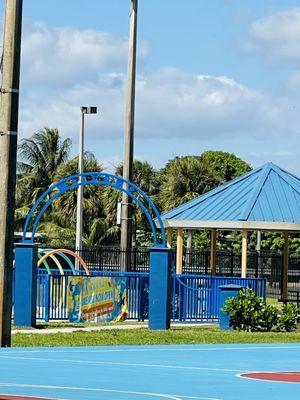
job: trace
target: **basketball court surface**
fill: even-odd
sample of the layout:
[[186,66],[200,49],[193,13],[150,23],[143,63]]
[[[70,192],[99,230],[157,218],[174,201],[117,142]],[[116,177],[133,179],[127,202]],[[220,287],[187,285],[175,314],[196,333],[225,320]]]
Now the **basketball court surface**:
[[127,346],[101,347],[35,348],[13,348],[0,350],[0,399],[11,400],[54,399],[79,400],[150,400],[154,399],[235,400],[279,400],[300,398],[300,344],[212,345]]

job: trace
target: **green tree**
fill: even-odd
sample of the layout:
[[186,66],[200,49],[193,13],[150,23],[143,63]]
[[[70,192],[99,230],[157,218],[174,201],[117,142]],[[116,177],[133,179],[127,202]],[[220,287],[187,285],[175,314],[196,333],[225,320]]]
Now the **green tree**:
[[208,163],[212,170],[213,176],[221,182],[219,183],[224,183],[232,180],[248,172],[252,169],[250,165],[232,153],[221,151],[206,151],[200,155],[200,159],[204,162]]

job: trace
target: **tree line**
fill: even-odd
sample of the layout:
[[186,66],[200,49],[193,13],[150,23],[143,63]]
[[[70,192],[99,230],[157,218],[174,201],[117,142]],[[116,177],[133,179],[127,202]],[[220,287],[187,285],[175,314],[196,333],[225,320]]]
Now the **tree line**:
[[[149,195],[161,213],[168,211],[210,190],[251,170],[251,166],[246,162],[232,153],[220,151],[207,151],[195,156],[176,156],[160,169],[155,169],[148,161],[134,160],[133,171],[133,182]],[[15,231],[22,232],[27,214],[38,198],[52,183],[78,172],[78,157],[70,158],[72,142],[69,138],[63,139],[57,129],[45,128],[35,133],[31,138],[23,139],[20,143],[18,150],[17,185],[16,196]],[[84,187],[84,228],[84,246],[116,245],[119,241],[119,228],[117,224],[117,203],[121,201],[121,193],[109,187],[88,186]],[[46,245],[51,247],[64,246],[72,247],[75,243],[76,211],[77,191],[69,191],[55,200],[51,206],[44,215],[38,231]],[[134,206],[134,231],[138,233],[135,238],[137,245],[147,245],[150,239],[150,234],[148,224],[140,208]],[[84,171],[103,171],[103,166],[90,151],[84,153]],[[208,232],[203,231],[193,234],[193,248],[203,248],[209,246],[209,236]],[[229,241],[224,239],[225,235],[220,236],[218,242],[219,247],[239,247],[239,233],[233,233]],[[264,238],[263,245],[282,247],[281,238],[273,234]],[[122,176],[122,164],[118,164],[112,172],[118,176]]]

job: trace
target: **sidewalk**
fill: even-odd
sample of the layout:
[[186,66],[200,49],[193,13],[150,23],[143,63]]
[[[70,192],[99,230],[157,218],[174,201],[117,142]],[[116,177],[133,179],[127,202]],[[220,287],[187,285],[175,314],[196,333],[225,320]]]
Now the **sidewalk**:
[[[98,326],[89,326],[85,327],[81,325],[77,327],[65,327],[53,328],[49,327],[45,328],[17,329],[12,330],[12,334],[42,334],[71,333],[81,331],[88,332],[99,331],[122,330],[126,330],[143,329],[148,327],[147,322],[137,324],[127,324],[125,323],[121,324],[117,324]],[[170,328],[178,327],[182,328],[183,327],[187,328],[188,327],[198,327],[212,324],[186,323],[172,323]]]

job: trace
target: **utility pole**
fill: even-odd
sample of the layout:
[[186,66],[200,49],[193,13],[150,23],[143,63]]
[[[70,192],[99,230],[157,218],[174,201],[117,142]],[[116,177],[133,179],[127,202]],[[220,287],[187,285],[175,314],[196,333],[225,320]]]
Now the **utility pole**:
[[[131,0],[130,28],[129,35],[128,69],[127,94],[126,104],[125,123],[124,148],[123,174],[123,178],[132,181],[133,177],[133,164],[134,142],[134,123],[135,101],[136,62],[137,44],[137,22],[138,0]],[[121,227],[121,249],[126,250],[130,250],[132,246],[132,200],[127,194],[123,193],[122,198]],[[127,271],[130,267],[130,257],[126,251],[122,261],[121,269]]]
[[2,77],[0,115],[0,177],[1,181],[0,188],[0,297],[0,347],[11,346],[11,325],[12,291],[13,253],[14,220],[15,198],[16,168],[17,139],[18,125],[19,91],[21,45],[22,17],[23,0],[6,0],[4,33],[3,38]]

